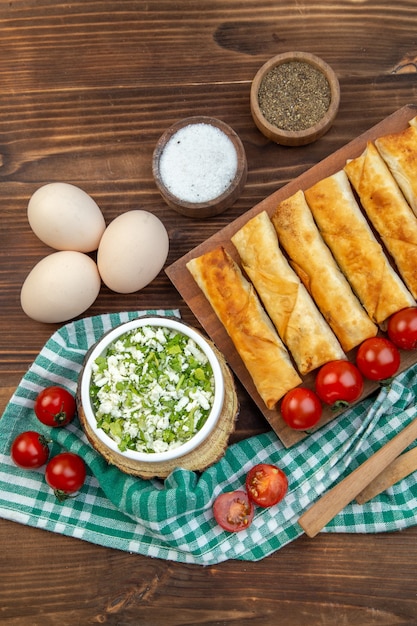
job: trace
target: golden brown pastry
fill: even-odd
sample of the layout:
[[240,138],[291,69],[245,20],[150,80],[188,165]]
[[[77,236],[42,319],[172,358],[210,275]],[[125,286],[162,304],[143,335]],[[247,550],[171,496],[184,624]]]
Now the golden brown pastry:
[[187,267],[206,297],[231,339],[248,371],[259,394],[269,409],[273,409],[280,398],[288,391],[301,383],[301,379],[292,363],[289,355],[270,320],[266,314],[252,285],[245,279],[239,267],[223,247],[219,247],[189,261]]
[[282,340],[292,355],[300,373],[304,375],[328,361],[346,358],[340,344],[297,275],[291,267],[280,249],[275,229],[267,213],[263,211],[250,220],[231,238],[240,256],[243,268],[248,275],[263,303]]
[[413,297],[390,264],[380,244],[375,237],[355,198],[346,173],[342,170],[317,183],[305,192],[305,197],[323,238],[331,250],[336,261],[372,320],[378,324],[382,324],[392,314],[413,304]]
[[322,238],[305,199],[302,190],[280,203],[272,219],[281,244],[286,251],[296,272],[312,296],[320,310],[340,342],[344,351],[349,351],[367,338],[377,334],[378,328],[371,320],[354,294],[347,280],[337,265],[329,249]]
[[402,131],[383,136],[375,140],[376,147],[386,163],[414,213],[417,215],[417,128],[415,121],[411,120],[410,125]]
[[[361,204],[367,215],[396,264],[397,269],[414,298],[417,298],[417,219],[400,190],[389,169],[374,145],[370,141],[362,155],[346,163],[345,170],[360,199]],[[415,302],[411,302],[411,306],[415,306]]]

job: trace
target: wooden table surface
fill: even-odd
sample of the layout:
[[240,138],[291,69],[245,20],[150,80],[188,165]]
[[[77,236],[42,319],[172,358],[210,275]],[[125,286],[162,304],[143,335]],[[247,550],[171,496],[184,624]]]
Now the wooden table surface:
[[[29,196],[42,184],[54,181],[71,182],[91,194],[102,208],[107,222],[125,210],[142,208],[152,212],[164,222],[170,237],[169,265],[258,202],[402,106],[417,101],[417,6],[414,0],[321,0],[135,0],[60,2],[56,0],[0,0],[0,286],[0,388],[1,412],[29,364],[58,325],[43,325],[26,318],[19,305],[21,283],[35,262],[51,251],[32,234],[25,215]],[[11,625],[137,624],[144,625],[240,625],[408,625],[417,624],[417,527],[396,533],[373,535],[322,534],[313,539],[302,537],[260,563],[229,561],[216,566],[202,567],[161,561],[108,549],[0,519],[0,622]],[[247,154],[249,172],[246,187],[236,204],[219,217],[199,221],[183,217],[164,205],[156,189],[151,172],[152,151],[159,137],[171,123],[187,116],[203,114],[221,118],[238,132]],[[271,56],[291,49],[315,53],[334,67],[341,84],[341,107],[333,128],[315,144],[300,148],[282,148],[266,140],[254,126],[249,109],[250,83],[258,68]],[[185,321],[196,322],[163,271],[153,283],[139,293],[121,296],[104,288],[87,314],[152,307],[179,307]],[[266,422],[240,386],[241,415],[234,440],[267,430]]]

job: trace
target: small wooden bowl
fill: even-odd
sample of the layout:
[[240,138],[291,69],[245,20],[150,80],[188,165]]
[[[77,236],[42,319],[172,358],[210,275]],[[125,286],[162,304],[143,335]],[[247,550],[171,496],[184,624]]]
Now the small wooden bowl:
[[[153,156],[153,176],[159,191],[167,204],[179,213],[188,217],[203,218],[214,216],[223,212],[228,208],[238,199],[245,185],[247,176],[247,162],[244,147],[239,137],[232,128],[222,121],[211,117],[203,116],[195,116],[181,120],[166,130],[159,140],[155,148]],[[175,134],[186,127],[199,124],[206,124],[214,127],[223,133],[231,141],[236,152],[237,162],[237,168],[234,177],[225,191],[216,197],[200,202],[194,202],[183,199],[172,193],[167,187],[161,175],[160,161],[166,145]],[[196,184],[200,183],[196,178]]]
[[[288,52],[273,57],[259,69],[251,85],[250,104],[252,116],[257,127],[267,138],[279,144],[289,146],[302,146],[313,142],[326,133],[332,125],[338,111],[340,102],[340,88],[338,78],[330,66],[321,59],[313,54],[302,52]],[[287,130],[271,123],[265,117],[260,107],[259,100],[259,91],[263,80],[268,73],[281,64],[289,62],[305,62],[323,73],[327,80],[330,88],[330,105],[322,117],[313,125],[301,130]]]

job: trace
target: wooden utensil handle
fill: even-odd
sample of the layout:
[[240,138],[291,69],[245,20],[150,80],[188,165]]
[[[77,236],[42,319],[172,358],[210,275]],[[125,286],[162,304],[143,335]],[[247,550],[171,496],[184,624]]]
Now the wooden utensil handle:
[[416,447],[401,455],[397,458],[356,496],[356,503],[363,504],[390,487],[417,470],[417,449]]
[[309,537],[313,537],[339,512],[348,504],[386,467],[417,437],[417,417],[390,441],[368,459],[360,466],[323,496],[308,510],[299,518],[298,523]]

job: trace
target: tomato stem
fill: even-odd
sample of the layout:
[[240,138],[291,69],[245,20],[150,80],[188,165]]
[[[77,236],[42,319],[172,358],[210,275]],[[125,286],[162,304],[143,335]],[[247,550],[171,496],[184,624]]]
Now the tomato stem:
[[48,446],[49,443],[52,443],[52,439],[47,438],[47,437],[42,434],[39,434],[39,443],[40,441],[41,445]]
[[350,406],[350,403],[346,401],[342,400],[338,400],[340,401],[336,401],[331,407],[332,411],[336,411],[341,409],[346,408]]
[[75,498],[75,495],[71,494],[69,494],[66,492],[62,490],[56,489],[54,489],[54,493],[56,497],[59,502],[63,502],[70,498]]
[[380,386],[383,387],[389,387],[391,384],[394,378],[395,377],[390,377],[379,381]]
[[63,424],[66,420],[67,418],[67,414],[65,410],[64,409],[64,402],[63,402],[59,411],[53,415],[54,422],[58,425],[59,425]]

